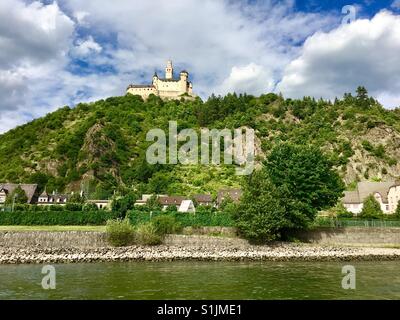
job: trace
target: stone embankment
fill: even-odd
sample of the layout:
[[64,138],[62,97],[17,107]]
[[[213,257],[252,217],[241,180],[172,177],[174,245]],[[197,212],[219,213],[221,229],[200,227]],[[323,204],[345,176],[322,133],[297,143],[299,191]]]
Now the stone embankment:
[[[358,261],[381,260],[400,260],[400,249],[396,248],[350,247],[327,246],[311,244],[277,243],[269,245],[255,246],[242,239],[235,238],[215,237],[199,235],[173,235],[166,237],[163,245],[151,247],[145,246],[133,246],[117,248],[111,247],[106,244],[104,234],[87,232],[82,235],[78,233],[64,235],[57,233],[58,239],[50,246],[52,235],[35,235],[35,233],[22,235],[0,235],[0,264],[42,263],[72,263],[95,262],[132,261],[167,261],[186,260],[209,261]],[[14,240],[17,236],[21,237],[23,245]],[[27,238],[35,238],[36,242],[28,243]],[[75,239],[75,241],[66,241],[61,246],[62,241]],[[78,241],[74,237],[80,237],[82,241]],[[43,246],[39,239],[47,245]]]

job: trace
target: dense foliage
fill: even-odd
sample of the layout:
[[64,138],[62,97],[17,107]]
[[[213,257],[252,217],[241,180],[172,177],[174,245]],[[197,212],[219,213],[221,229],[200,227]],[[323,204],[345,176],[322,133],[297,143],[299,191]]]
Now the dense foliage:
[[194,214],[186,213],[182,213],[175,211],[164,212],[162,211],[154,211],[150,212],[135,210],[131,210],[133,211],[128,212],[128,217],[133,225],[137,225],[155,220],[158,221],[158,217],[163,216],[169,216],[173,217],[176,222],[181,227],[185,227],[190,226],[194,227],[211,226],[223,226],[230,227],[234,225],[234,223],[231,214],[226,212],[221,212],[207,211],[199,213]]
[[379,203],[372,194],[364,200],[363,204],[363,208],[361,213],[360,216],[365,219],[377,219],[383,216],[383,212]]
[[261,242],[282,239],[288,236],[290,232],[296,229],[304,229],[313,223],[318,211],[331,207],[336,204],[343,191],[344,186],[338,175],[332,168],[332,164],[316,147],[300,146],[288,144],[279,144],[272,151],[268,157],[263,168],[251,175],[245,184],[244,193],[240,203],[234,211],[234,218],[239,231],[243,236],[253,241]]
[[105,225],[107,220],[112,219],[116,217],[116,213],[101,210],[85,212],[65,211],[37,211],[33,212],[28,211],[14,212],[0,212],[0,225],[11,225],[32,226],[47,225],[51,226],[58,225]]
[[[146,193],[191,194],[211,191],[215,195],[219,187],[240,186],[240,178],[235,176],[233,165],[206,167],[199,165],[186,166],[150,165],[145,161],[145,152],[150,143],[146,141],[146,133],[153,128],[168,129],[168,120],[178,120],[178,129],[191,128],[198,130],[203,127],[222,129],[249,126],[256,130],[262,153],[266,155],[279,141],[287,141],[295,144],[320,146],[349,183],[361,179],[383,179],[391,175],[400,175],[396,170],[398,146],[384,143],[377,143],[374,134],[380,134],[380,130],[389,130],[391,135],[397,135],[400,129],[400,110],[386,110],[370,97],[364,88],[359,87],[356,95],[346,94],[343,99],[330,102],[306,97],[300,100],[286,99],[275,94],[266,94],[259,97],[231,94],[224,97],[211,96],[205,103],[199,99],[192,101],[165,101],[153,96],[146,101],[137,96],[114,97],[87,104],[78,104],[75,108],[64,107],[39,119],[0,135],[0,181],[38,183],[41,191],[46,187],[47,191],[78,190],[83,188],[89,198],[106,199],[112,197],[115,192],[123,195],[134,187],[138,194]],[[352,162],[356,172],[349,172],[348,163]]]
[[112,245],[117,247],[122,246],[126,246],[134,243],[135,238],[134,227],[130,223],[128,219],[121,220],[115,219],[117,220],[108,220],[106,225],[106,229],[107,241]]

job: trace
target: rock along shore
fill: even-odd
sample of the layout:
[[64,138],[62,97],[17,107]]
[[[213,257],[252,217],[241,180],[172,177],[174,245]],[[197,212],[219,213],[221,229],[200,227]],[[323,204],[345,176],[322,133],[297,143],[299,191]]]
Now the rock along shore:
[[253,246],[248,244],[236,246],[232,243],[224,247],[221,243],[215,245],[194,245],[190,246],[184,245],[170,245],[166,244],[152,247],[134,246],[116,248],[112,247],[88,248],[51,248],[29,247],[8,247],[0,246],[0,264],[13,264],[34,263],[38,264],[51,263],[69,263],[102,262],[143,261],[180,261],[184,260],[193,261],[369,261],[400,260],[400,249],[360,247],[346,247],[322,246],[302,244],[280,243],[271,245]]

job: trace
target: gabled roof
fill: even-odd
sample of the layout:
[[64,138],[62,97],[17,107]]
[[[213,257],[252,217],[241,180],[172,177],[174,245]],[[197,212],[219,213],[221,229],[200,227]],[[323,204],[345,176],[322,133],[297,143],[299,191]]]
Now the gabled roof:
[[41,198],[46,197],[47,199],[48,195],[48,192],[47,194],[46,190],[44,190],[39,197]]
[[198,194],[193,196],[193,199],[199,203],[207,203],[212,202],[212,196],[209,194]]
[[344,193],[343,202],[346,203],[356,204],[361,203],[358,191],[345,191]]
[[161,205],[180,205],[185,198],[181,196],[165,196],[163,197],[159,197],[158,200]]
[[50,196],[49,194],[49,199],[58,200],[58,199],[63,200],[68,200],[69,196],[65,194],[51,194]]
[[9,193],[11,194],[19,185],[21,188],[25,193],[28,199],[27,203],[32,203],[32,202],[37,190],[37,184],[22,184],[4,183],[0,183],[0,190],[3,189],[4,189]]
[[230,197],[231,198],[233,202],[239,202],[241,196],[243,192],[241,189],[222,189],[218,191],[217,201],[219,205],[226,197]]

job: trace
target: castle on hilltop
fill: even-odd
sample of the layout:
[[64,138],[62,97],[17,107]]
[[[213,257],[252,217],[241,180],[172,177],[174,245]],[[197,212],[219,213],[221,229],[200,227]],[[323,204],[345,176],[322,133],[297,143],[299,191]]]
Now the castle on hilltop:
[[148,85],[136,85],[132,84],[128,86],[127,93],[135,95],[140,95],[143,99],[147,99],[151,93],[164,99],[172,99],[184,97],[196,97],[193,93],[193,88],[192,84],[188,79],[189,75],[187,71],[184,70],[180,72],[180,79],[174,79],[173,74],[173,67],[172,62],[173,61],[169,60],[165,69],[165,78],[159,78],[156,72],[153,77],[152,84]]

